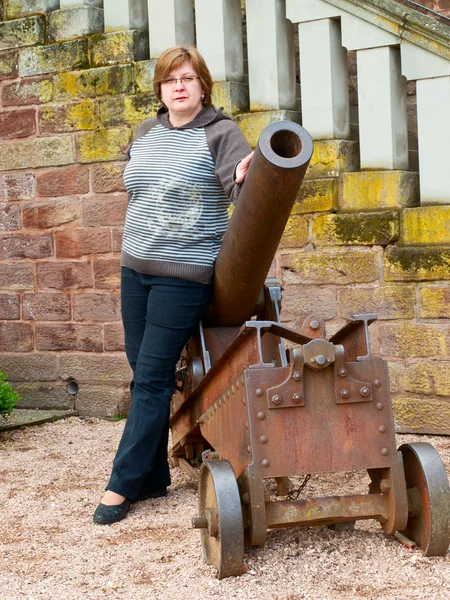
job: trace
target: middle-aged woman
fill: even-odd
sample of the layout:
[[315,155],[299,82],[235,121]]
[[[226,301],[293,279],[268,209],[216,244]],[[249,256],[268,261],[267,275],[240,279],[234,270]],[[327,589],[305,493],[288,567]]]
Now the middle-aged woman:
[[125,517],[133,501],[164,496],[170,483],[167,455],[170,403],[175,383],[175,367],[184,346],[194,331],[211,296],[213,269],[228,222],[227,206],[237,198],[251,159],[250,148],[236,124],[211,104],[212,79],[204,60],[195,48],[174,47],[165,51],[155,64],[154,91],[162,105],[156,116],[143,122],[129,151],[130,159],[123,175],[129,198],[125,223],[121,259],[122,274],[121,291],[126,354],[133,372],[131,387],[131,406],[104,496],[94,514],[94,522],[102,524],[114,523]]

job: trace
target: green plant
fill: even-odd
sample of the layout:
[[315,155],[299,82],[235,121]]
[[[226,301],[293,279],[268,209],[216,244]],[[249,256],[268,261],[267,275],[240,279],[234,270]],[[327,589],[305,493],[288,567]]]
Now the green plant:
[[20,401],[21,398],[17,392],[13,390],[12,386],[7,382],[7,375],[0,371],[0,417],[6,418],[13,410],[18,401]]

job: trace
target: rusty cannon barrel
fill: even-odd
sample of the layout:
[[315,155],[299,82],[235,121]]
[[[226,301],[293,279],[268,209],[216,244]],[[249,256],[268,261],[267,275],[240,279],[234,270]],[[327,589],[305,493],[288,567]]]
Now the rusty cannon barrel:
[[221,247],[215,266],[211,318],[206,319],[219,326],[239,326],[252,316],[266,278],[310,160],[313,149],[313,142],[308,132],[298,124],[287,120],[269,124],[262,132]]

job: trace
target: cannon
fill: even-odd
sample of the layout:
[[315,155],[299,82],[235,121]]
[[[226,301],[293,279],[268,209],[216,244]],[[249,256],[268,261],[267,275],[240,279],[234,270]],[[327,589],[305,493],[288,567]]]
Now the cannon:
[[[173,397],[170,425],[172,436],[171,463],[196,474],[189,461],[196,458],[202,460],[199,476],[199,515],[192,520],[193,527],[200,529],[205,561],[216,568],[219,579],[243,573],[245,547],[264,546],[268,529],[293,526],[314,526],[351,527],[357,519],[377,519],[386,534],[400,532],[421,547],[425,556],[445,555],[449,545],[450,486],[441,460],[432,446],[423,442],[396,446],[387,363],[370,352],[368,328],[377,315],[358,315],[327,339],[324,321],[316,316],[300,315],[291,328],[280,322],[281,288],[275,280],[265,280],[314,148],[309,134],[296,123],[280,122],[269,125],[262,133],[216,263],[213,298],[195,335],[189,340],[177,367],[177,389]],[[322,473],[343,473],[366,470],[371,480],[366,494],[297,499],[289,499],[290,478]],[[276,499],[268,495],[265,482],[274,478],[280,495]]]

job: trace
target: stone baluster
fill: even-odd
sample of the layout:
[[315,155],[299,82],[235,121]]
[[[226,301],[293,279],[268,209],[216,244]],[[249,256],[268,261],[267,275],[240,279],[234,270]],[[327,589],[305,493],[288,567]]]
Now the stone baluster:
[[148,0],[149,31],[150,43],[150,57],[157,58],[166,49],[173,46],[194,44],[195,39],[193,5],[192,0],[162,0]]
[[134,29],[141,30],[146,30],[148,27],[148,17],[147,0],[104,0],[103,4],[104,10],[105,32],[113,31]]
[[250,106],[252,111],[271,109],[296,109],[295,53],[292,24],[286,17],[286,0],[246,0],[249,78],[250,96]]
[[214,80],[219,81],[225,81],[242,82],[244,78],[242,23],[241,5],[240,0],[195,0],[197,47],[205,59]]
[[315,139],[348,139],[350,134],[347,51],[342,45],[340,24],[337,20],[323,19],[299,24],[300,74],[302,94],[301,101],[303,125]]

